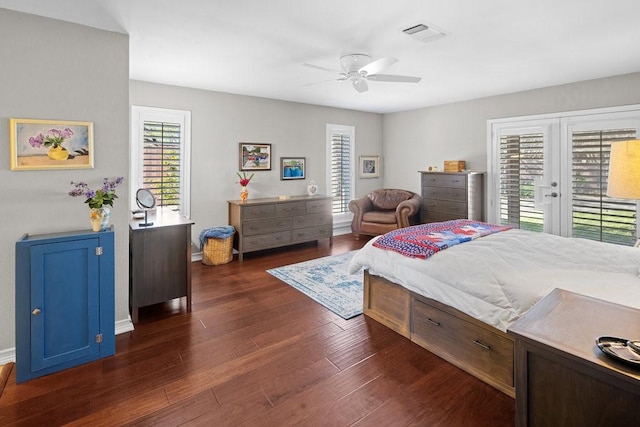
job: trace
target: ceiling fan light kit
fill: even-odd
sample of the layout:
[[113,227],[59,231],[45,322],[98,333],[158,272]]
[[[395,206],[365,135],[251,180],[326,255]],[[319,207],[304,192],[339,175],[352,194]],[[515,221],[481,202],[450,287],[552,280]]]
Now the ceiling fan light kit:
[[349,80],[356,91],[360,93],[368,91],[367,80],[383,82],[417,83],[422,79],[420,77],[382,74],[378,73],[399,61],[392,57],[384,57],[373,61],[370,55],[359,53],[351,53],[340,57],[341,71],[334,70],[327,68],[311,64],[304,64],[304,65],[324,71],[338,73],[337,81],[344,81]]

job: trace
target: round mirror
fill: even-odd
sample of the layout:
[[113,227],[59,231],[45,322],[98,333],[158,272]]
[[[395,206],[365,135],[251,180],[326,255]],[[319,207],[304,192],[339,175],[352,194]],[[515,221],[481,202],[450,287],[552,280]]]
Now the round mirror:
[[139,188],[136,193],[136,201],[139,207],[143,209],[150,209],[154,208],[156,204],[156,200],[154,195],[152,194],[150,190],[143,188]]
[[153,209],[156,205],[156,201],[155,197],[150,190],[143,188],[139,188],[136,193],[136,202],[139,207],[144,210],[144,222],[138,224],[141,227],[148,227],[153,225],[153,222],[149,222],[147,219],[147,214],[148,210]]

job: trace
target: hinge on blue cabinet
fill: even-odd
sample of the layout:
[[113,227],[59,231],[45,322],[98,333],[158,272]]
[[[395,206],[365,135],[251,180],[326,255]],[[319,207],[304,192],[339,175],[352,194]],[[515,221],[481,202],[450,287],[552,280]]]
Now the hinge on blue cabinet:
[[103,248],[98,246],[95,251],[97,256],[99,256],[103,254]]
[[96,337],[96,343],[102,343],[103,339],[103,335],[101,334],[97,334]]

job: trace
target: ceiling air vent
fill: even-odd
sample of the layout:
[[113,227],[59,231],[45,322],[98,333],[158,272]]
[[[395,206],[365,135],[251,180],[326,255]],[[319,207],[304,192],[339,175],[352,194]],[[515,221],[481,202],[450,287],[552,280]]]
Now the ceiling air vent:
[[424,41],[424,42],[436,40],[445,36],[445,32],[431,25],[424,23],[419,23],[402,30],[404,33],[417,40]]

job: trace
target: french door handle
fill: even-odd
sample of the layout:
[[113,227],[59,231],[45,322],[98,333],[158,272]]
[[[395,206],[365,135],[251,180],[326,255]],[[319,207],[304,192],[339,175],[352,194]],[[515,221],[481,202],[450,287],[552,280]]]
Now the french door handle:
[[557,192],[553,192],[549,194],[544,195],[546,196],[544,197],[558,197],[558,193]]

